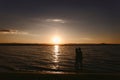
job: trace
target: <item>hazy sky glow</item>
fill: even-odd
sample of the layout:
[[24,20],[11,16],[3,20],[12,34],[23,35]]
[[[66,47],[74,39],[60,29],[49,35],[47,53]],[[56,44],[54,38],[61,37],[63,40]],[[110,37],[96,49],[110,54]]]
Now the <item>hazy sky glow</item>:
[[118,0],[0,0],[0,43],[48,43],[52,43],[53,36],[57,36],[61,38],[61,43],[119,43],[120,45],[120,1]]

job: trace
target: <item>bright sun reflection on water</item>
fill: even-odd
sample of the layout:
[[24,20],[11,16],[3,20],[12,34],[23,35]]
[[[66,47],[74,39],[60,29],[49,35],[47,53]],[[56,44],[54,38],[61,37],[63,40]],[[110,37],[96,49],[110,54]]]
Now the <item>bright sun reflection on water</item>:
[[59,53],[59,46],[57,45],[55,45],[54,48],[55,55],[58,55]]
[[57,45],[55,45],[54,48],[53,61],[55,64],[53,67],[52,65],[53,69],[56,69],[60,66],[58,65],[59,59],[58,57],[59,53],[59,46]]

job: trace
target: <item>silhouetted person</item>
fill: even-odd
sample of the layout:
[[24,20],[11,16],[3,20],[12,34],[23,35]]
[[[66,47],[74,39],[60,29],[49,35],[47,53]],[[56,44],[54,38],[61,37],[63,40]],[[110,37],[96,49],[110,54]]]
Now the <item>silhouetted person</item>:
[[76,54],[75,61],[76,59],[75,64],[75,69],[78,70],[82,70],[82,62],[83,58],[81,48],[76,48],[76,52],[75,50]]

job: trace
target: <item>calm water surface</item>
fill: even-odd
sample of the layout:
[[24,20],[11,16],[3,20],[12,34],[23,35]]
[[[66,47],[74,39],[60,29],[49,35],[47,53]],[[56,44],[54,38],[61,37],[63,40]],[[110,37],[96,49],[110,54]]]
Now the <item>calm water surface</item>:
[[1,72],[22,71],[41,71],[48,70],[74,70],[75,56],[75,48],[80,47],[81,47],[83,54],[83,69],[96,71],[99,72],[120,72],[120,45],[105,45],[99,46],[101,45],[91,46],[62,46],[56,45],[54,46],[0,46],[0,70]]

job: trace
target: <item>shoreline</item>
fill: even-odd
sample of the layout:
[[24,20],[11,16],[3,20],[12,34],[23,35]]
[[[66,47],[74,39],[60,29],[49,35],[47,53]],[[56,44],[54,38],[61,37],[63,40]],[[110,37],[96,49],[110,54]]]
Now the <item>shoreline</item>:
[[120,45],[120,44],[113,44],[111,43],[112,44],[107,44],[103,43],[105,44],[97,43],[77,43],[79,44],[75,43],[72,43],[68,44],[70,43],[62,44],[46,44],[42,43],[44,44],[36,43],[0,43],[0,46],[52,46],[56,45],[65,46],[90,46],[88,45],[93,46],[94,46],[98,45],[96,46],[100,45],[98,46],[106,45]]
[[6,73],[0,73],[0,79],[3,80],[115,80],[113,79],[118,80],[120,79],[120,73],[57,73],[59,72],[55,73],[53,73],[45,72],[47,73],[43,72],[15,72],[9,73],[10,72]]

